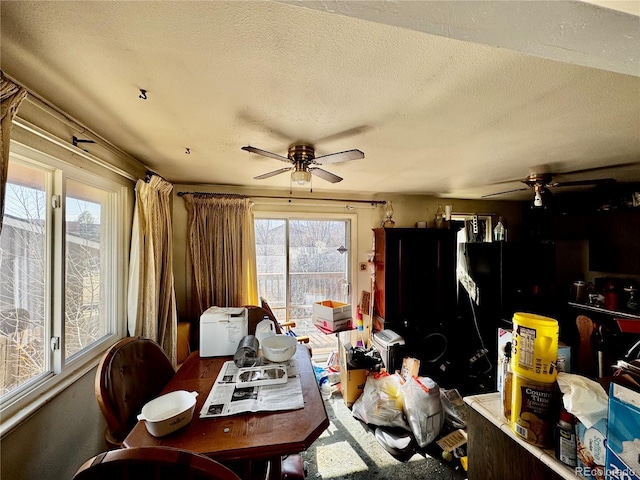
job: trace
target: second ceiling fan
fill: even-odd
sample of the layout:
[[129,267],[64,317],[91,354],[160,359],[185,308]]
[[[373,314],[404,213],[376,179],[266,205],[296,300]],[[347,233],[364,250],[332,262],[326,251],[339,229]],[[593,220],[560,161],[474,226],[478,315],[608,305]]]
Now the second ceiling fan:
[[316,166],[360,159],[364,158],[364,153],[358,149],[354,149],[325,155],[319,157],[315,157],[315,150],[313,146],[309,144],[294,144],[289,147],[287,157],[251,146],[242,147],[242,150],[272,158],[292,164],[292,166],[286,167],[254,177],[257,180],[265,179],[286,172],[291,172],[291,178],[292,182],[303,185],[309,182],[312,174],[332,183],[336,183],[343,180],[343,178]]

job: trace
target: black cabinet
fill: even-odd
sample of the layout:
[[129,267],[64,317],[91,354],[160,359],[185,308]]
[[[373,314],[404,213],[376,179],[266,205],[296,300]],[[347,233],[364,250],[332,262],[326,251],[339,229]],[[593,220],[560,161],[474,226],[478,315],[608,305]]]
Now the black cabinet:
[[375,243],[374,330],[391,329],[402,335],[409,347],[418,345],[431,333],[440,331],[455,320],[456,312],[456,231],[444,229],[393,228],[374,228]]
[[589,242],[589,267],[591,271],[639,275],[640,273],[640,220],[640,209],[596,212],[590,216],[588,228]]

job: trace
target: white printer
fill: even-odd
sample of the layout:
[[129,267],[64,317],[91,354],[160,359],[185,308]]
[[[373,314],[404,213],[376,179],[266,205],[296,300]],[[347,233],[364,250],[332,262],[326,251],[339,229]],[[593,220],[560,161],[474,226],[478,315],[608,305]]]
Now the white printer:
[[207,309],[200,317],[200,346],[199,351],[201,357],[225,356],[232,355],[236,352],[239,343],[242,338],[248,334],[248,312],[246,308],[242,307],[220,307],[214,306]]
[[393,331],[385,328],[385,330],[374,332],[372,338],[372,346],[379,352],[385,367],[389,373],[393,374],[397,370],[401,370],[404,353],[405,340],[400,335]]

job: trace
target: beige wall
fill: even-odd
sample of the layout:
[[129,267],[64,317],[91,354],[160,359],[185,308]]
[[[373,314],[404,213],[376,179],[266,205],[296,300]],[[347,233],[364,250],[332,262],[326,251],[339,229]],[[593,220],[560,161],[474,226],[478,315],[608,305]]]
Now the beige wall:
[[[384,209],[382,205],[372,207],[368,204],[352,203],[353,209],[348,211],[345,207],[350,200],[383,200],[392,201],[396,227],[414,227],[417,221],[427,221],[429,228],[433,226],[435,212],[438,204],[452,204],[454,213],[467,213],[492,214],[504,216],[508,221],[510,239],[518,239],[521,223],[521,205],[517,202],[445,199],[424,195],[375,194],[370,196],[354,195],[341,195],[339,199],[345,199],[344,203],[301,200],[290,203],[286,200],[277,201],[255,198],[254,211],[307,212],[312,213],[341,214],[350,213],[356,216],[357,229],[354,236],[356,251],[353,268],[354,279],[352,304],[357,304],[357,297],[361,291],[370,289],[370,276],[368,272],[358,272],[357,263],[367,261],[366,253],[372,248],[372,229],[378,227],[384,217]],[[186,244],[187,213],[183,199],[178,196],[178,192],[210,192],[289,197],[289,190],[279,191],[213,186],[175,185],[173,201],[174,275],[179,316],[181,320],[194,319],[188,308],[188,299],[190,295],[189,276],[187,269]],[[295,197],[331,197],[322,193],[295,190]]]
[[3,438],[0,444],[0,478],[10,480],[70,480],[83,462],[107,448],[104,438],[105,422],[97,404],[94,393],[94,381],[96,369],[92,369],[72,385],[63,391]]

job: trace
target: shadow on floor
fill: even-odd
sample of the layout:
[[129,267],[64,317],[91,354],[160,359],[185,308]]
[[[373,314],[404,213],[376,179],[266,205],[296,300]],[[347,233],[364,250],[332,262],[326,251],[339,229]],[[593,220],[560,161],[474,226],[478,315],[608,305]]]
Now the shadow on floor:
[[340,394],[335,392],[330,400],[324,400],[331,425],[302,456],[309,465],[307,479],[338,480],[344,479],[361,480],[380,480],[384,479],[403,480],[419,479],[448,480],[466,480],[466,474],[457,460],[448,463],[428,455],[416,454],[407,462],[398,461],[377,442],[372,431],[364,424],[352,416],[351,410],[347,408]]

